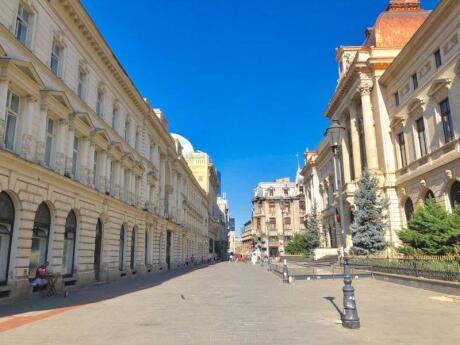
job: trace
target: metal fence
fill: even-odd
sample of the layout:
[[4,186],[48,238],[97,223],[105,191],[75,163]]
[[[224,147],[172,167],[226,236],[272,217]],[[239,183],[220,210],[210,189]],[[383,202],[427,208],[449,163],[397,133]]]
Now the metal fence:
[[352,267],[366,269],[371,271],[402,275],[419,277],[448,281],[460,281],[460,257],[431,257],[429,256],[417,257],[377,258],[356,256],[350,258],[349,262]]

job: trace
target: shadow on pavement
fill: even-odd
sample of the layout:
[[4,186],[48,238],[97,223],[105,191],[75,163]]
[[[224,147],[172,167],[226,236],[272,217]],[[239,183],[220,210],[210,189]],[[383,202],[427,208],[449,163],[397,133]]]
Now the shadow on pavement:
[[339,315],[342,319],[343,313],[340,309],[335,302],[335,297],[322,297],[325,299],[329,301],[334,307],[339,314]]
[[191,268],[181,268],[169,271],[164,271],[156,272],[151,275],[147,274],[140,276],[132,277],[101,284],[96,284],[72,289],[69,296],[65,298],[62,290],[58,294],[52,297],[43,297],[31,298],[11,303],[11,304],[0,305],[0,317],[5,317],[32,312],[40,312],[69,307],[86,305],[118,297],[124,295],[154,287],[177,277],[211,266],[212,265],[206,264]]

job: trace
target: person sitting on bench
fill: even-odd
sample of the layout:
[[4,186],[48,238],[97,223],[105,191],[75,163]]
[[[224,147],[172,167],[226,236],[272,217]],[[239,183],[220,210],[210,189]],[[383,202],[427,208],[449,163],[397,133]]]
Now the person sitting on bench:
[[47,267],[49,266],[49,262],[45,260],[45,262],[37,267],[36,273],[34,278],[31,282],[32,286],[46,286],[48,283],[48,278]]

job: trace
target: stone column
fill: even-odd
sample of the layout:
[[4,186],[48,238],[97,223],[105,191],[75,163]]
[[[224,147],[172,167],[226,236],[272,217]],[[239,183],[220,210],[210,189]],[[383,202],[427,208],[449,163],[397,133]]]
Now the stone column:
[[[68,176],[75,178],[72,173],[73,167],[73,151],[75,139],[75,130],[74,125],[73,118],[70,118],[68,127],[67,142],[67,146],[65,164],[65,175]],[[78,164],[78,162],[75,163]]]
[[358,178],[360,175],[362,170],[361,163],[361,158],[360,145],[358,129],[358,116],[356,107],[356,103],[352,102],[350,105],[350,121],[351,141],[353,153],[353,162],[355,174],[355,178]]
[[[345,184],[351,182],[350,162],[350,158],[348,136],[346,132],[342,135],[341,151],[342,169],[342,185],[345,189]],[[348,125],[345,123],[343,123],[343,125]]]
[[66,140],[68,136],[68,120],[60,120],[56,123],[58,124],[57,128],[56,145],[55,168],[55,171],[62,175],[63,175],[65,170],[66,150]]
[[42,98],[40,105],[39,124],[38,135],[36,143],[36,160],[39,164],[44,165],[45,155],[46,130],[48,111],[48,104],[46,98]]
[[361,101],[362,105],[363,123],[363,128],[366,146],[366,159],[369,171],[374,171],[378,170],[378,160],[377,151],[376,134],[374,122],[372,105],[371,98],[372,87],[372,83],[369,79],[369,81],[363,81],[360,87]]
[[8,79],[1,76],[0,81],[0,148],[4,148],[5,144],[5,139],[4,139],[6,127],[6,109],[7,103],[8,87]]

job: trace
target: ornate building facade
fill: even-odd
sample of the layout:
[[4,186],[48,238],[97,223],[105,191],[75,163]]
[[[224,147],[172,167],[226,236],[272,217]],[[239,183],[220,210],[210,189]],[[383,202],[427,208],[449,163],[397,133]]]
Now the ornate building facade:
[[37,265],[48,260],[52,271],[63,275],[63,285],[84,284],[95,281],[107,281],[143,272],[152,272],[179,266],[193,256],[197,259],[208,258],[208,196],[194,176],[182,154],[180,143],[169,134],[164,114],[151,106],[139,93],[102,37],[79,1],[1,0],[0,25],[0,295],[9,299],[34,294],[29,279],[34,276]]
[[[460,2],[453,0],[441,0],[433,13],[421,9],[419,0],[391,0],[372,28],[366,30],[364,45],[338,48],[336,57],[339,65],[339,80],[336,90],[327,107],[325,114],[331,120],[338,120],[345,128],[342,144],[341,157],[344,188],[338,192],[334,182],[334,174],[331,150],[326,139],[322,141],[316,152],[305,154],[305,165],[302,171],[305,180],[307,213],[314,204],[318,205],[324,225],[329,226],[330,215],[337,213],[337,193],[342,192],[346,202],[344,220],[347,230],[352,221],[354,205],[354,194],[362,171],[367,168],[379,181],[380,190],[388,202],[386,240],[392,245],[398,245],[397,231],[406,225],[416,205],[430,197],[434,197],[450,209],[454,203],[460,202],[460,184],[457,180],[460,152],[457,144],[460,128],[459,80],[460,32]],[[341,246],[340,225],[337,217],[334,222],[336,230],[336,242],[323,240],[323,246],[330,247]],[[324,198],[330,200],[328,208],[324,208]],[[352,245],[349,233],[346,246]]]
[[[305,202],[303,191],[303,183],[298,182],[292,182],[288,177],[270,182],[262,182],[255,188],[252,201],[253,207],[251,223],[251,234],[253,242],[259,245],[264,253],[273,257],[284,254],[284,248],[295,233],[304,230]],[[245,241],[244,235],[242,240]]]

